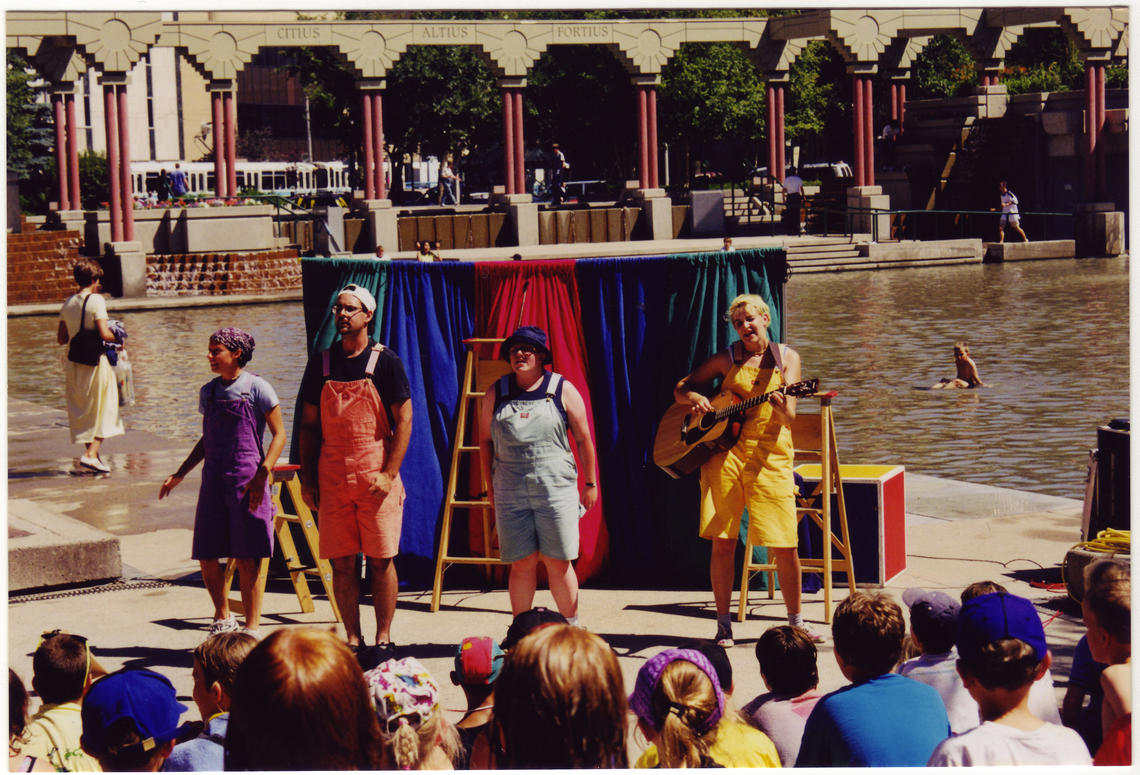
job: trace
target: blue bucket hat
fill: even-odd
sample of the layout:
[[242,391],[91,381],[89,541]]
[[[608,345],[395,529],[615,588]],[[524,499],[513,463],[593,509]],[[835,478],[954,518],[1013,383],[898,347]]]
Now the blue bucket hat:
[[518,328],[503,342],[500,352],[500,359],[509,361],[511,349],[516,345],[527,344],[533,346],[544,355],[545,360],[549,362],[552,358],[552,354],[547,345],[547,335],[541,328],[534,326],[523,326]]

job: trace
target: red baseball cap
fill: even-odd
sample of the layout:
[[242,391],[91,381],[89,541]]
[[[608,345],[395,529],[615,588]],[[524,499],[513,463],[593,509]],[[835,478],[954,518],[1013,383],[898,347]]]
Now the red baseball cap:
[[455,667],[460,683],[470,685],[489,685],[497,679],[504,661],[504,652],[491,637],[466,637],[458,647],[455,658]]

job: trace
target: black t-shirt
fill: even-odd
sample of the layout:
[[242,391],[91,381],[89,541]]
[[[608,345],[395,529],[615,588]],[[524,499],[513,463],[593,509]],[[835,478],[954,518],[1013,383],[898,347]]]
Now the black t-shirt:
[[[373,382],[389,415],[389,426],[395,425],[391,413],[391,405],[401,403],[410,398],[410,387],[401,359],[390,349],[386,347],[380,352],[372,378]],[[337,381],[354,381],[364,379],[367,365],[374,342],[369,339],[369,346],[361,354],[350,358],[345,356],[337,341],[330,349],[329,379]],[[301,382],[301,401],[319,406],[321,394],[325,380],[323,374],[322,357],[319,351],[310,357]]]

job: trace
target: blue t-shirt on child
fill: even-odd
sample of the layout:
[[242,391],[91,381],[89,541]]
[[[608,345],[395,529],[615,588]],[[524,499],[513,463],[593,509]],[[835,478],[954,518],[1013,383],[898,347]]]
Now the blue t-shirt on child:
[[947,713],[939,693],[929,686],[897,674],[884,674],[858,684],[853,684],[826,695],[818,702],[807,720],[795,767],[840,766],[848,767],[925,766],[936,746],[951,734]]
[[255,410],[258,440],[262,438],[266,424],[265,416],[275,407],[279,405],[279,400],[274,390],[266,380],[250,372],[244,371],[232,383],[226,383],[221,377],[217,377],[204,385],[200,390],[199,403],[199,412],[204,414],[206,405],[211,400],[231,401],[241,399],[246,393]]

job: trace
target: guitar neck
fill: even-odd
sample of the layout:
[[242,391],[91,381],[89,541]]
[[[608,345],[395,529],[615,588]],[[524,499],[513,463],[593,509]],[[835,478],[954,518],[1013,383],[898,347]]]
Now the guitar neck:
[[718,422],[729,416],[739,413],[758,405],[768,400],[770,396],[781,391],[775,390],[742,401],[720,410],[715,413],[715,417]]

